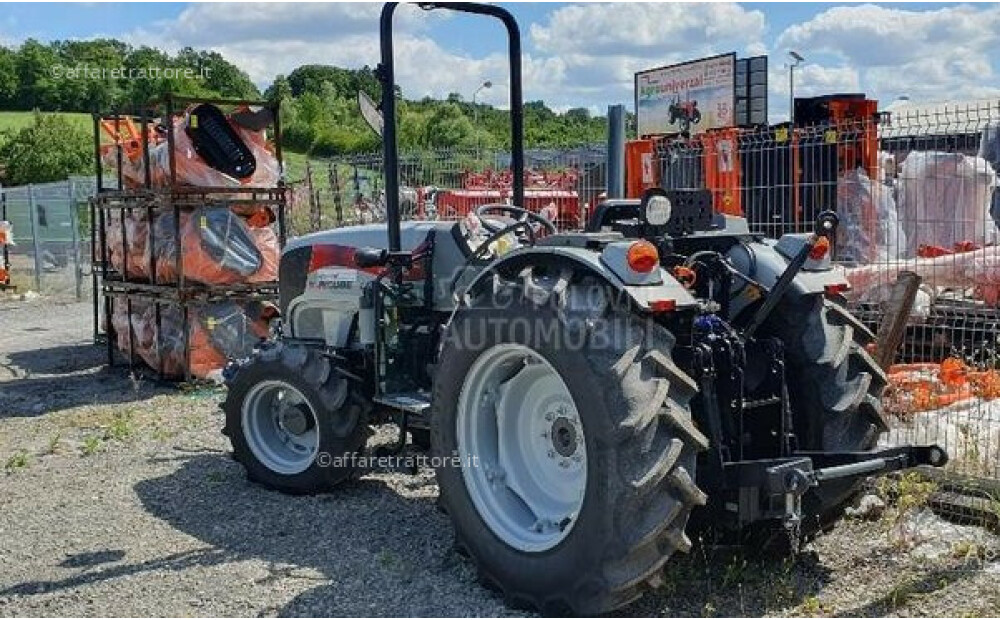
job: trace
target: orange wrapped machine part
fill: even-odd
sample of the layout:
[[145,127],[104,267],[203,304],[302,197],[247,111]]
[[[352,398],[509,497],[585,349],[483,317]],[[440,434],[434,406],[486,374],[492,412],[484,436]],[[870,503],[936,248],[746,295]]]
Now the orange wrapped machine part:
[[190,355],[187,364],[184,358],[183,314],[180,307],[175,304],[160,303],[159,327],[156,320],[157,302],[145,299],[132,299],[130,316],[127,303],[123,298],[114,301],[112,313],[112,325],[115,331],[117,348],[127,355],[131,347],[134,354],[153,370],[161,371],[165,377],[181,377],[187,374],[197,378],[205,378],[224,367],[229,360],[249,356],[255,345],[268,336],[268,320],[277,313],[271,304],[262,302],[242,302],[229,301],[192,306],[189,317],[189,341]]
[[626,145],[626,197],[633,198],[640,198],[645,190],[658,186],[659,176],[655,158],[655,141],[651,139],[630,140]]
[[705,187],[710,188],[713,198],[713,207],[716,212],[739,217],[743,217],[742,197],[740,189],[741,182],[739,148],[739,128],[729,128],[710,131],[701,135],[703,168],[705,176]]

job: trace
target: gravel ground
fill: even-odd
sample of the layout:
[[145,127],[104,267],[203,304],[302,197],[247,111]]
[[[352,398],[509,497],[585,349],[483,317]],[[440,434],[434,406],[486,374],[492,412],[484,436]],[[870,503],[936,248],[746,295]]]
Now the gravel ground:
[[[218,390],[182,389],[129,379],[122,369],[104,369],[103,349],[90,345],[90,306],[38,300],[0,302],[0,456],[5,470],[0,477],[0,615],[164,616],[219,615],[487,616],[518,615],[476,582],[470,562],[453,552],[450,524],[435,508],[437,490],[431,473],[374,472],[330,496],[290,498],[247,484],[219,431]],[[901,512],[891,505],[878,520],[848,520],[792,560],[762,560],[731,550],[697,546],[690,556],[669,563],[665,587],[622,611],[622,615],[660,616],[743,615],[997,615],[1000,611],[1000,540],[979,528],[951,525],[923,509]]]

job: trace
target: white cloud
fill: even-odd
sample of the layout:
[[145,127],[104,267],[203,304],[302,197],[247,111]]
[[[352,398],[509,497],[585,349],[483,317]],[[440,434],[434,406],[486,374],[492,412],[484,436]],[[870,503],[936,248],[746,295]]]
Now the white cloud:
[[690,54],[693,50],[709,47],[724,50],[728,46],[741,48],[759,39],[765,31],[765,19],[762,12],[727,3],[648,3],[612,3],[576,5],[558,9],[551,14],[547,24],[531,24],[530,36],[539,49],[553,53],[578,53],[597,56],[608,54],[650,58],[679,53]]
[[[267,87],[277,74],[287,74],[302,64],[326,64],[354,68],[377,65],[380,60],[378,28],[381,5],[365,3],[307,4],[290,3],[281,5],[253,4],[199,4],[185,9],[176,19],[160,22],[153,27],[134,31],[125,37],[131,44],[154,46],[173,51],[189,46],[217,51],[245,71],[259,87]],[[479,94],[477,100],[503,106],[508,101],[507,60],[503,49],[482,58],[448,50],[427,36],[425,31],[431,20],[447,19],[448,12],[423,10],[401,5],[394,18],[396,78],[407,97],[444,96],[453,91],[471,98],[471,90],[484,79],[490,78],[496,86]],[[523,61],[524,80],[528,94],[532,94],[531,85],[544,84],[553,79],[562,80],[564,64],[556,57],[535,58],[526,54]]]
[[848,66],[857,72],[857,86],[874,97],[886,102],[905,94],[916,100],[961,99],[999,95],[1000,89],[992,61],[1000,44],[1000,7],[992,5],[985,9],[964,5],[924,11],[913,11],[869,5],[830,8],[803,23],[790,26],[777,39],[775,47],[782,54],[791,47],[807,55],[829,56],[837,59],[838,67],[821,67],[839,72]]
[[614,3],[574,5],[555,9],[544,22],[530,25],[529,36],[538,50],[559,59],[564,67],[562,81],[551,79],[544,84],[544,99],[559,105],[602,105],[632,101],[634,73],[643,69],[685,61],[694,58],[733,51],[743,54],[757,54],[766,48],[761,40],[766,30],[766,21],[762,12],[727,3],[696,4],[692,3]]

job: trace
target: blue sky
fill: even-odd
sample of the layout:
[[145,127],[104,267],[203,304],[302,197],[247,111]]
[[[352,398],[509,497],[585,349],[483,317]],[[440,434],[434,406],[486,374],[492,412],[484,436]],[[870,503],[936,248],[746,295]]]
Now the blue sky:
[[[599,110],[612,103],[631,103],[631,74],[638,70],[716,53],[735,51],[740,55],[771,54],[771,106],[773,118],[787,111],[787,72],[782,63],[788,48],[798,49],[809,61],[797,72],[796,93],[809,94],[863,90],[887,103],[901,95],[925,101],[1000,97],[1000,5],[893,4],[623,4],[513,3],[505,5],[518,17],[524,38],[526,96],[562,108],[581,106]],[[216,49],[247,71],[261,87],[300,64],[317,62],[351,66],[377,63],[377,5],[341,4],[310,5],[168,4],[63,4],[17,3],[4,5],[0,15],[0,42],[12,46],[29,37],[45,40],[110,36],[172,50],[186,45]],[[399,10],[398,75],[407,96],[444,95],[453,91],[468,96],[486,78],[498,85],[480,97],[499,105],[506,97],[504,38],[499,25],[480,18],[448,17],[408,7]]]

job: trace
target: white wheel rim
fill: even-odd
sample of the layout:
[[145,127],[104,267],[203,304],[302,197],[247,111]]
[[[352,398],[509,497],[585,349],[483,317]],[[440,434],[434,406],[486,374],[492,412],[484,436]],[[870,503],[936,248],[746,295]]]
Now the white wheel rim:
[[587,476],[586,446],[582,423],[571,394],[564,381],[548,361],[527,346],[505,343],[493,347],[482,353],[469,370],[459,396],[456,426],[458,448],[465,485],[481,517],[494,534],[510,546],[525,552],[540,552],[553,548],[569,535],[583,506]]
[[279,380],[269,380],[257,384],[249,392],[242,403],[241,416],[244,437],[253,455],[269,470],[282,475],[296,475],[308,469],[315,460],[319,447],[318,419],[309,402],[296,387]]

